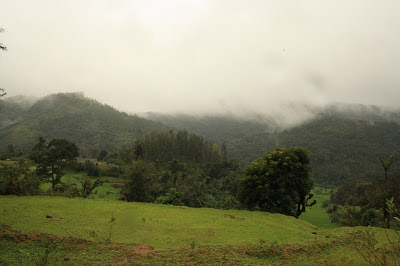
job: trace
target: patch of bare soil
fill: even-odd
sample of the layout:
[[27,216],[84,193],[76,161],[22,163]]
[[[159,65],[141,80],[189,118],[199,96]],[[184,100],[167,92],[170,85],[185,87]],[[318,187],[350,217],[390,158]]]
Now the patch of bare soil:
[[233,216],[235,215],[228,214],[224,214],[224,218],[225,217],[233,219],[236,219],[240,221],[244,220],[244,218]]

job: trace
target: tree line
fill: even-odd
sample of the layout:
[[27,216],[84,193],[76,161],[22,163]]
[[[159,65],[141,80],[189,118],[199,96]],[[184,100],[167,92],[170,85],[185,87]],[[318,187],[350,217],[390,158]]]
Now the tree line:
[[[121,199],[130,201],[215,208],[230,209],[246,209],[281,213],[297,217],[305,211],[305,207],[314,204],[307,201],[312,197],[309,193],[313,185],[310,173],[310,153],[302,148],[283,148],[272,151],[263,158],[258,159],[245,169],[235,160],[229,158],[227,147],[209,143],[200,136],[183,130],[182,131],[154,132],[113,153],[99,152],[112,166],[104,167],[123,180],[125,185],[121,188]],[[18,164],[0,165],[0,194],[32,195],[40,193],[40,183],[47,182],[52,183],[47,195],[81,196],[86,197],[102,183],[88,179],[81,181],[82,186],[80,190],[62,183],[62,177],[66,168],[87,172],[88,176],[100,176],[103,170],[98,172],[92,163],[79,164],[74,159],[80,154],[76,145],[64,139],[54,139],[48,142],[40,137],[38,142],[29,153],[28,160],[21,160]]]
[[392,218],[400,215],[400,172],[391,172],[397,160],[396,155],[392,155],[385,159],[380,158],[383,173],[382,177],[378,178],[374,181],[361,181],[344,185],[340,187],[337,191],[331,191],[330,200],[324,203],[324,206],[330,214],[332,222],[336,222],[348,226],[355,226],[359,225],[366,226],[375,226],[389,228],[397,225],[393,222]]

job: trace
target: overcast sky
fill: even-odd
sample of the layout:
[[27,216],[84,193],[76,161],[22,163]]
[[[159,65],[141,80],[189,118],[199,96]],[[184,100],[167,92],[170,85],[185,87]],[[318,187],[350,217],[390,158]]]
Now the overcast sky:
[[43,96],[51,93],[83,91],[85,95],[123,110],[133,112],[187,110],[246,109],[262,111],[281,103],[306,102],[321,104],[332,102],[342,102],[400,106],[400,0],[394,0],[277,0],[273,1],[261,0],[94,0],[0,0],[0,27],[6,30],[0,34],[0,42],[8,47],[8,52],[0,52],[0,86],[6,90],[9,96],[24,94]]

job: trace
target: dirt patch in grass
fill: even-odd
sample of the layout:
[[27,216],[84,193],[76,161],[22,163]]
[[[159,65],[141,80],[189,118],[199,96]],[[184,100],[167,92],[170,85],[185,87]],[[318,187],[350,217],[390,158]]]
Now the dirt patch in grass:
[[236,219],[240,221],[244,220],[244,218],[233,216],[235,215],[228,214],[224,214],[224,217],[234,219]]
[[[124,265],[133,259],[138,260],[146,259],[154,249],[148,245],[140,244],[131,244],[100,242],[95,242],[83,239],[70,237],[62,237],[51,234],[47,234],[38,232],[23,233],[19,230],[14,230],[10,225],[4,225],[0,227],[0,241],[7,241],[7,243],[13,243],[21,248],[16,251],[21,252],[27,244],[32,244],[47,249],[50,245],[53,251],[54,250],[62,254],[68,253],[77,254],[85,254],[83,259],[85,263],[94,263],[93,258],[99,259],[99,255],[106,256],[100,260],[105,261],[113,265]],[[60,260],[69,260],[72,264],[74,259],[63,256]],[[82,258],[75,262],[79,265],[82,261]]]

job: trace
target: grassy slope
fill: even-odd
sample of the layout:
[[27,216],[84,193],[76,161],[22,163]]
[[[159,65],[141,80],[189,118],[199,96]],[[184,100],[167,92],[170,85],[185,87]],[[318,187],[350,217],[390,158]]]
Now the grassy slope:
[[[57,248],[52,248],[48,259],[53,262],[60,262],[66,255],[76,263],[116,263],[116,259],[122,261],[118,263],[180,263],[210,263],[249,264],[294,262],[308,264],[312,263],[319,264],[339,264],[343,262],[358,263],[363,262],[349,243],[349,230],[359,230],[360,228],[319,229],[307,222],[277,214],[231,210],[227,211],[203,208],[199,209],[151,204],[121,202],[117,201],[83,199],[79,198],[73,199],[53,197],[28,197],[0,196],[0,223],[10,225],[23,233],[36,232],[49,233],[62,237],[71,237],[93,241],[88,244],[82,240],[75,240],[72,244],[57,242]],[[24,263],[41,260],[48,249],[48,244],[12,241],[0,241],[0,247],[3,251],[0,255],[0,261],[14,263],[17,258]],[[157,251],[143,254],[143,250],[133,243],[151,246]],[[374,229],[382,241],[385,235],[383,230]],[[115,244],[106,244],[105,242],[112,228],[111,239]],[[127,250],[131,250],[128,257],[122,260]],[[34,261],[31,254],[39,254]],[[111,217],[115,217],[115,223],[110,223]],[[47,214],[53,215],[53,218],[46,218]]]
[[[277,243],[300,242],[310,237],[323,238],[324,235],[312,236],[311,232],[318,229],[308,223],[278,214],[268,214],[260,212],[233,211],[227,211],[203,208],[199,209],[151,204],[96,200],[72,199],[53,197],[0,197],[0,219],[4,224],[8,224],[23,231],[39,231],[45,233],[51,233],[61,236],[70,236],[101,241],[108,237],[111,216],[116,219],[112,234],[112,241],[123,243],[141,243],[149,245],[157,249],[168,248],[179,248],[187,246],[192,241],[201,244],[223,244],[257,243],[262,239],[268,243],[279,242]],[[54,219],[46,219],[47,214],[53,215]]]
[[318,187],[316,187],[313,192],[314,196],[312,197],[318,202],[314,205],[306,208],[306,212],[301,214],[302,215],[298,218],[300,219],[308,222],[318,227],[319,228],[336,228],[340,226],[336,223],[331,223],[330,217],[325,208],[322,207],[323,202],[327,200],[329,200],[330,196],[329,194],[329,190],[327,190],[323,191],[323,189]]

